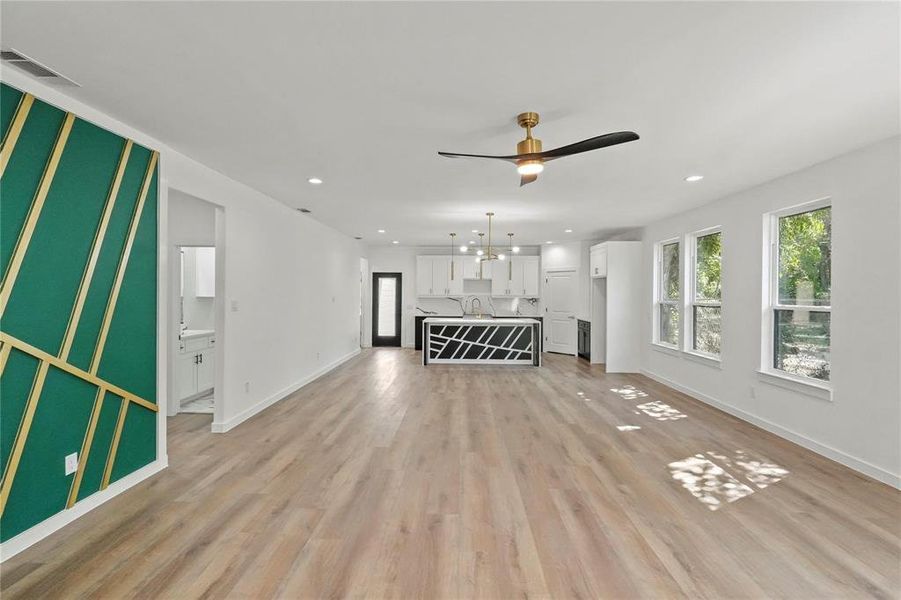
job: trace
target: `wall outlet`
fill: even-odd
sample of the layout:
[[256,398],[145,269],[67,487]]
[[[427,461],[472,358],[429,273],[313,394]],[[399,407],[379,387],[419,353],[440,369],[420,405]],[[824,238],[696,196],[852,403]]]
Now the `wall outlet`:
[[245,381],[244,384],[244,391],[245,393],[249,393],[250,391],[250,383],[249,381]]
[[320,359],[320,352],[318,352],[316,353],[317,361],[321,360]]
[[231,304],[230,302],[232,312],[238,312],[239,310],[239,302],[236,300],[231,300]]
[[76,472],[78,467],[78,453],[73,453],[65,456],[65,475],[70,475]]

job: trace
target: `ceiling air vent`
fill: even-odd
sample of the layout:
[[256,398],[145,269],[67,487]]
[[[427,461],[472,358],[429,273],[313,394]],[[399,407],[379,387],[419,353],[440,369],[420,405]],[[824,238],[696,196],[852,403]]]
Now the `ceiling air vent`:
[[4,63],[16,67],[37,78],[51,82],[68,85],[79,86],[79,84],[65,77],[36,61],[13,49],[5,49],[0,52],[0,57]]
[[311,210],[310,210],[306,208],[298,208],[297,210],[302,213],[307,214],[311,213]]

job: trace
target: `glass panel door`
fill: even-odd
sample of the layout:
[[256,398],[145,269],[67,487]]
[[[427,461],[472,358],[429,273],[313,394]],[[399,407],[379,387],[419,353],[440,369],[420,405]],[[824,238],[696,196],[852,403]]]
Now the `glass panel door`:
[[401,346],[401,297],[402,277],[400,273],[373,273],[373,346]]

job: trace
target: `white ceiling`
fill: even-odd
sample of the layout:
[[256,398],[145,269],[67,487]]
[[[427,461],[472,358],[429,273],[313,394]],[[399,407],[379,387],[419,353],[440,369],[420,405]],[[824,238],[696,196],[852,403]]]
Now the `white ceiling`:
[[[2,2],[2,41],[83,84],[66,92],[162,140],[178,150],[293,207],[308,207],[319,221],[373,243],[438,244],[452,231],[465,232],[485,226],[484,211],[497,212],[497,232],[515,231],[520,244],[595,238],[602,234],[644,224],[899,133],[899,3],[381,3],[24,3]],[[536,131],[547,149],[611,131],[632,130],[642,135],[639,141],[550,163],[538,182],[520,189],[514,166],[503,162],[441,159],[435,152],[512,153],[521,135],[513,116],[525,110],[539,111],[544,119]],[[697,172],[706,176],[701,183],[687,184],[682,178]],[[313,175],[326,181],[316,188],[305,182]]]

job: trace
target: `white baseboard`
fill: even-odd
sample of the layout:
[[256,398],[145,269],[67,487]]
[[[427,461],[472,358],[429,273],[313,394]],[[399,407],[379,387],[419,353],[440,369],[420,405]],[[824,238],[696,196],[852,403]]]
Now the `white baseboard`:
[[169,464],[166,456],[147,465],[112,483],[104,490],[95,493],[78,502],[70,509],[65,509],[4,542],[0,546],[0,562],[7,560],[55,532],[116,496],[166,468]]
[[745,421],[814,452],[897,489],[901,489],[901,476],[849,455],[841,451],[811,439],[801,434],[744,411],[691,388],[682,385],[652,372],[642,369],[640,373],[654,380]]
[[212,423],[211,432],[216,433],[226,433],[267,408],[292,394],[304,386],[331,371],[347,361],[360,354],[361,349],[357,348],[301,380],[285,388],[252,406],[231,418],[225,421]]

